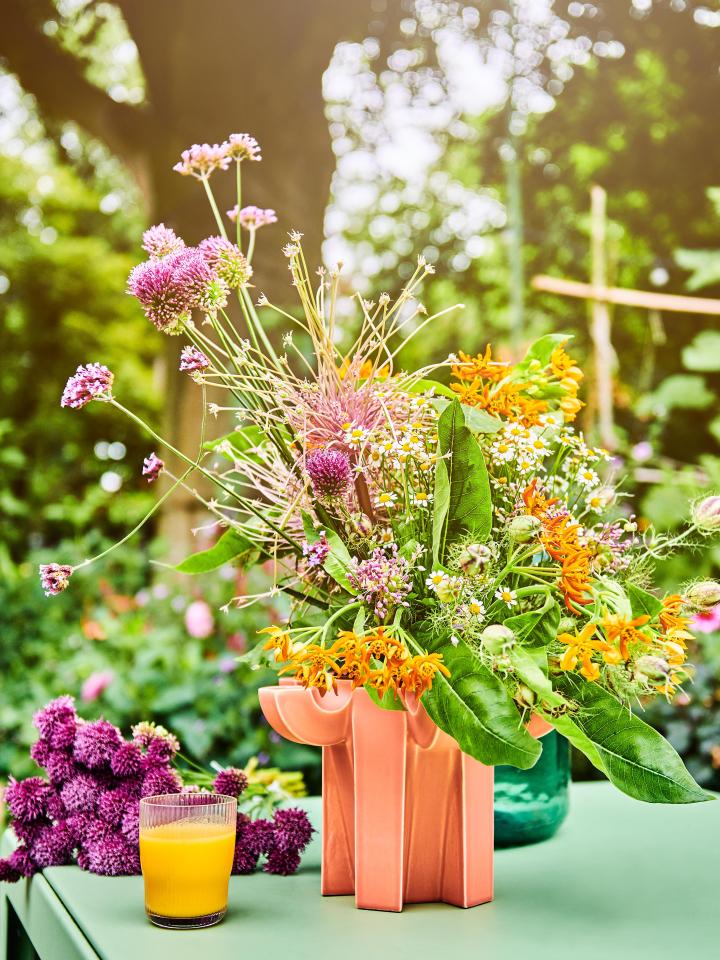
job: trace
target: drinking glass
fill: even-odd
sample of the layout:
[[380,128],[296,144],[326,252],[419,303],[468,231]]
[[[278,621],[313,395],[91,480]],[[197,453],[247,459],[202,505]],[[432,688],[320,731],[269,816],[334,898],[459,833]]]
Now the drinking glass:
[[160,927],[194,929],[219,923],[226,913],[229,881],[233,862],[236,833],[237,803],[236,798],[212,794],[166,794],[140,799],[140,858],[144,881],[146,914],[152,923]]

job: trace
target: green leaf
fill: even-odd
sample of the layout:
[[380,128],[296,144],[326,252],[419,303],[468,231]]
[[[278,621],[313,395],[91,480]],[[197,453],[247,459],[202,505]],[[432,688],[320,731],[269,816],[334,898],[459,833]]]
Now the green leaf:
[[255,543],[239,532],[231,528],[225,531],[212,548],[192,554],[176,565],[175,569],[181,573],[196,574],[212,571],[232,561],[239,562],[249,565],[253,556],[257,557],[260,551]]
[[598,750],[593,742],[583,732],[573,720],[570,714],[565,713],[560,716],[554,716],[539,705],[536,711],[577,749],[584,754],[599,771],[607,775]]
[[512,629],[517,640],[521,643],[528,639],[532,645],[547,644],[555,640],[561,615],[560,609],[553,595],[549,594],[540,608],[510,617],[503,621],[506,626]]
[[366,684],[364,687],[373,702],[382,709],[400,711],[404,711],[405,708],[399,696],[391,689],[387,690],[382,697],[379,694],[370,684]]
[[223,451],[217,449],[227,443],[238,456],[246,453],[263,443],[266,437],[264,432],[258,425],[247,425],[221,437],[203,443],[203,450],[217,451],[229,459],[234,459],[232,455]]
[[[547,675],[547,665],[544,672],[533,652],[526,648],[516,645],[511,650],[509,655],[516,673],[525,684],[538,695],[542,702],[554,707],[564,706],[567,702],[564,697],[555,691]],[[546,666],[547,656],[544,648],[536,648],[537,653],[541,651]]]
[[[473,433],[493,434],[499,431],[503,425],[501,421],[484,410],[466,405],[461,405],[464,415],[465,423]],[[448,400],[443,397],[433,400],[433,406],[441,413],[447,409],[450,404]],[[453,401],[458,399],[453,393]]]
[[465,424],[462,405],[456,400],[443,413],[438,422],[439,448],[445,470],[439,468],[436,472],[436,496],[441,496],[440,504],[435,504],[433,537],[434,553],[438,561],[443,562],[446,543],[453,542],[465,533],[470,533],[480,541],[487,539],[492,526],[492,505],[488,475],[483,455],[477,441]]
[[572,721],[582,736],[592,744],[608,777],[620,790],[637,799],[649,802],[690,803],[713,799],[712,795],[704,791],[693,779],[675,750],[658,732],[634,715],[613,696],[596,684],[585,681],[574,675],[565,672],[556,679],[557,686],[568,699],[574,700],[580,709],[572,715]]
[[657,597],[634,584],[628,583],[626,586],[626,591],[630,602],[633,617],[648,615],[651,620],[655,618],[659,612],[663,609],[663,604]]
[[546,367],[550,361],[553,351],[558,347],[572,339],[572,335],[561,333],[545,335],[534,342],[529,348],[524,358],[518,366],[523,370],[530,366],[530,364],[535,362],[539,363],[541,367]]
[[323,565],[324,571],[349,592],[354,593],[347,579],[347,574],[351,567],[351,555],[343,542],[335,532],[326,530],[326,538],[330,546],[330,550]]
[[535,763],[541,751],[541,746],[525,729],[513,700],[501,680],[479,661],[464,642],[460,641],[456,648],[449,643],[442,646],[443,661],[452,674],[448,679],[438,672],[434,678],[432,688],[423,695],[422,702],[429,715],[440,728],[456,740],[463,751],[485,765],[509,764],[526,770]]
[[421,379],[416,381],[408,388],[408,392],[412,394],[423,394],[433,390],[436,395],[440,395],[448,398],[452,400],[456,399],[456,394],[451,388],[437,381],[430,379]]
[[[697,334],[692,343],[684,348],[682,352],[683,363],[687,370],[704,372],[715,372],[720,371],[720,332],[716,330],[706,330]],[[720,268],[720,252],[718,258],[718,265]]]

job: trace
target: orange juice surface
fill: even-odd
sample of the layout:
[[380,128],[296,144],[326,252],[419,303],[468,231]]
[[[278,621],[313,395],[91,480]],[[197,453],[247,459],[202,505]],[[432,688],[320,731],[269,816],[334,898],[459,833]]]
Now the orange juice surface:
[[187,819],[143,829],[140,833],[140,857],[145,889],[145,905],[149,912],[168,917],[191,918],[222,911],[227,906],[228,884],[234,855],[235,831],[226,824],[194,821]]

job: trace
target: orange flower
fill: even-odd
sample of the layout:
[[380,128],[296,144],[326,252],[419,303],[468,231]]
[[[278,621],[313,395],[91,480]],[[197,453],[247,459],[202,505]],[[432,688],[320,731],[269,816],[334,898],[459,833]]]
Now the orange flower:
[[646,624],[651,619],[647,614],[631,619],[626,618],[619,614],[610,614],[606,612],[601,621],[602,627],[609,642],[617,645],[621,658],[626,662],[629,658],[629,644],[634,643],[640,643],[647,644],[651,642],[651,638],[637,628]]
[[283,662],[291,659],[293,652],[293,645],[290,635],[287,631],[282,631],[278,626],[272,626],[261,630],[258,632],[270,634],[268,641],[264,644],[263,649],[267,651],[274,650],[276,662]]
[[404,688],[419,697],[427,690],[431,688],[435,674],[439,672],[446,677],[450,677],[450,672],[442,662],[442,655],[438,653],[430,653],[409,658],[402,666],[402,679]]
[[487,380],[491,382],[497,382],[505,377],[511,363],[492,360],[492,346],[487,343],[485,353],[473,357],[461,351],[459,355],[460,362],[451,366],[453,376],[460,380]]
[[589,681],[593,682],[600,677],[600,670],[598,666],[592,659],[593,653],[601,652],[606,663],[613,663],[617,662],[613,648],[606,642],[600,639],[593,639],[597,629],[597,625],[593,623],[586,623],[580,633],[562,633],[556,639],[567,646],[560,660],[560,668],[565,671],[572,671],[581,663],[580,673]]
[[322,694],[337,688],[337,679],[340,669],[331,652],[317,644],[311,644],[292,654],[292,661],[279,672],[288,673],[294,670],[296,679],[304,686],[318,688]]

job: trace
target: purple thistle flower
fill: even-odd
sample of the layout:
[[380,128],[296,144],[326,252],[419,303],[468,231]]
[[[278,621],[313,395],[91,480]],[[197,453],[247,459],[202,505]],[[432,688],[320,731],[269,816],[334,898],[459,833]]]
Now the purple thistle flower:
[[75,569],[72,566],[55,563],[40,565],[39,570],[41,581],[41,585],[46,597],[58,595],[66,590],[69,584],[70,578]]
[[162,223],[153,226],[144,232],[142,246],[152,259],[158,259],[181,251],[185,246],[184,241],[176,235],[173,230]]
[[140,773],[143,767],[143,759],[142,752],[136,744],[132,743],[123,743],[113,755],[110,762],[111,771],[116,776],[122,778],[132,777]]
[[73,698],[65,695],[51,701],[34,715],[33,720],[34,725],[41,735],[53,749],[60,749],[71,746],[74,742],[78,721]]
[[165,467],[164,461],[157,456],[155,452],[151,452],[149,456],[143,459],[142,475],[148,477],[148,483],[154,482]]
[[95,811],[97,801],[101,792],[98,782],[90,773],[79,773],[61,787],[60,796],[69,813],[91,813]]
[[299,808],[278,809],[273,816],[274,837],[276,849],[286,851],[293,849],[300,851],[305,849],[312,837],[314,830],[305,811]]
[[53,750],[44,764],[45,769],[51,782],[56,785],[64,783],[71,779],[78,772],[74,759],[71,754],[64,750]]
[[112,398],[112,387],[114,375],[107,367],[99,363],[91,363],[86,365],[80,365],[74,374],[68,378],[61,400],[61,406],[78,409],[83,407],[93,399],[107,401]]
[[75,844],[74,831],[65,821],[51,826],[44,827],[33,841],[30,847],[30,852],[32,859],[37,866],[42,869],[47,867],[64,865],[70,862]]
[[205,144],[195,144],[181,153],[181,161],[173,166],[173,170],[185,176],[193,176],[199,179],[206,179],[216,169],[227,170],[231,158],[227,155],[226,144],[220,145],[203,143]]
[[375,614],[381,622],[391,609],[397,606],[408,606],[406,598],[411,588],[408,563],[406,559],[398,555],[397,544],[392,543],[384,547],[377,547],[367,560],[359,561],[353,557],[351,569],[348,573],[348,581],[362,599],[373,608]]
[[294,874],[299,867],[301,858],[298,850],[292,848],[287,850],[276,849],[271,851],[263,868],[264,872],[271,874],[286,876]]
[[228,140],[223,143],[222,147],[227,158],[240,162],[244,160],[255,161],[260,161],[262,158],[260,153],[261,149],[256,139],[247,133],[235,133],[229,135]]
[[214,236],[205,239],[200,243],[198,249],[211,269],[231,289],[239,288],[248,282],[253,273],[252,268],[246,258],[237,246],[225,238],[218,236]]
[[313,491],[319,501],[329,504],[342,502],[352,482],[352,469],[349,459],[342,451],[330,449],[324,449],[312,452],[307,456],[305,466],[310,477]]
[[114,835],[100,842],[89,844],[86,849],[87,861],[87,869],[96,874],[106,876],[120,876],[135,875],[140,873],[139,850],[120,836]]
[[238,797],[242,794],[247,787],[248,783],[248,779],[246,773],[242,770],[235,768],[227,768],[216,775],[213,786],[216,792],[225,796]]
[[232,875],[245,875],[253,873],[257,866],[259,857],[245,846],[242,837],[236,841],[232,870]]
[[9,810],[13,817],[21,821],[28,823],[36,822],[45,818],[48,812],[48,805],[53,792],[51,786],[41,777],[36,776],[19,781],[12,778],[5,792],[5,800]]
[[275,842],[275,834],[272,822],[266,819],[258,819],[247,822],[240,835],[243,843],[246,849],[257,856],[267,854],[274,848]]
[[141,796],[146,797],[179,792],[182,786],[182,782],[178,774],[173,771],[165,769],[151,769],[142,782]]
[[135,266],[128,279],[128,292],[135,297],[143,307],[147,316],[159,331],[170,334],[179,334],[184,323],[189,319],[192,307],[182,275],[178,271],[178,262],[184,253],[179,253],[157,260],[150,260]]
[[302,548],[308,570],[321,569],[330,551],[330,547],[324,531],[323,531],[316,542],[312,544],[305,541]]
[[237,204],[231,210],[227,211],[228,218],[234,223],[239,220],[241,227],[248,230],[254,230],[277,222],[277,218],[275,210],[271,209],[264,209],[253,206],[246,206],[240,210]]
[[95,770],[102,770],[108,767],[114,754],[123,742],[122,736],[119,730],[107,720],[99,720],[84,724],[79,727],[75,740],[74,753],[75,759],[89,768]]
[[180,371],[186,371],[191,372],[205,369],[210,366],[210,362],[206,355],[196,347],[191,345],[183,347],[181,354],[180,367]]

